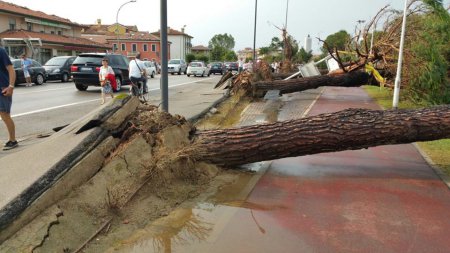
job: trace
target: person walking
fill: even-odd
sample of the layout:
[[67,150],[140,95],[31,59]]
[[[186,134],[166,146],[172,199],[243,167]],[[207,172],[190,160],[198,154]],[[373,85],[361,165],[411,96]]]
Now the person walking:
[[8,150],[17,147],[18,143],[15,137],[15,126],[14,122],[11,117],[10,112],[12,104],[12,98],[16,76],[15,71],[10,59],[5,50],[5,49],[0,47],[0,86],[1,90],[0,99],[0,116],[2,120],[5,124],[9,135],[9,139],[4,146],[2,150]]
[[110,65],[109,67],[108,57],[107,59],[106,57],[102,59],[102,66],[100,67],[99,76],[100,84],[102,88],[101,89],[101,104],[105,104],[105,96],[106,94],[110,94],[112,99],[113,97],[114,99],[113,90],[111,84],[111,75],[113,80],[115,79],[115,75],[113,70]]
[[21,57],[21,65],[26,81],[26,86],[32,86],[32,83],[30,75],[30,69],[32,62],[27,58],[26,54],[23,54]]
[[244,62],[243,58],[240,58],[238,62],[238,71],[240,74],[243,70]]
[[148,93],[147,86],[146,81],[147,83],[147,79],[146,77],[147,75],[144,64],[140,59],[140,53],[137,53],[134,60],[129,61],[129,78],[133,84],[138,85],[139,81],[143,83],[143,92],[144,94]]

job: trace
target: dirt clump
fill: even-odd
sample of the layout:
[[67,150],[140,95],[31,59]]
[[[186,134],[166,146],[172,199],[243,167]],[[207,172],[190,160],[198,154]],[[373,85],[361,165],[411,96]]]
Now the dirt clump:
[[[126,237],[136,229],[145,225],[160,217],[167,216],[171,211],[182,203],[203,194],[208,195],[213,194],[225,181],[211,185],[215,177],[229,173],[213,165],[195,160],[198,148],[191,144],[190,137],[196,128],[182,117],[177,115],[173,116],[164,112],[160,112],[156,106],[148,105],[140,105],[128,121],[120,137],[120,143],[115,150],[111,153],[98,173],[82,186],[76,189],[66,198],[60,201],[56,205],[62,214],[58,219],[58,225],[48,226],[48,235],[39,242],[30,242],[24,239],[37,232],[25,227],[0,246],[0,252],[32,252],[58,252],[101,252],[112,245],[121,238]],[[35,220],[45,220],[43,216],[39,216]],[[96,239],[102,238],[101,243]]]

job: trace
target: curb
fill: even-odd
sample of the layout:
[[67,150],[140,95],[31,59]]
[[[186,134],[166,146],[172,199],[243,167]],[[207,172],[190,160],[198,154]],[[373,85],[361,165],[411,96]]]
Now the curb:
[[228,98],[230,97],[230,92],[228,89],[227,92],[220,98],[214,102],[208,107],[201,112],[187,119],[187,121],[193,124],[195,123],[205,115],[213,108],[224,101]]
[[417,143],[412,143],[412,144],[418,151],[423,158],[427,163],[433,170],[438,177],[442,180],[444,184],[446,184],[449,189],[450,189],[450,176],[449,176],[442,171],[432,160],[420,147]]

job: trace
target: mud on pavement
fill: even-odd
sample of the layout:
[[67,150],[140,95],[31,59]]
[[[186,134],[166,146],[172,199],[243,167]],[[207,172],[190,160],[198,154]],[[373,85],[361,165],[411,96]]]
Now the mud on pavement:
[[189,136],[196,129],[180,115],[173,116],[167,113],[159,112],[157,107],[150,105],[140,105],[123,131],[114,135],[120,139],[119,145],[109,154],[100,170],[87,182],[41,214],[0,246],[0,252],[102,252],[115,245],[120,245],[121,240],[128,237],[136,230],[147,225],[158,218],[166,216],[175,208],[181,204],[196,203],[212,196],[223,186],[236,181],[243,172],[227,171],[210,164],[195,161],[196,147],[192,145]]

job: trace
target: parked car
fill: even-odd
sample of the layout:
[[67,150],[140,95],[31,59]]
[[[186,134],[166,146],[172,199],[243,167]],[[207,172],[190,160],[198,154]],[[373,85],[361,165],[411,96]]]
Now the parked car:
[[76,58],[76,56],[58,56],[52,58],[46,62],[43,66],[48,74],[48,80],[60,80],[63,82],[68,82],[71,75],[71,66],[73,62]]
[[219,62],[214,62],[210,64],[210,74],[214,74],[218,73],[223,75],[227,70],[225,65],[223,63]]
[[199,61],[195,61],[190,63],[187,68],[187,76],[190,77],[190,75],[198,76],[197,75],[204,77],[205,75],[210,76],[210,68],[203,62]]
[[154,76],[155,76],[157,72],[156,67],[154,63],[155,62],[149,61],[143,61],[144,64],[146,68],[147,76],[148,77],[154,78]]
[[187,68],[186,62],[184,60],[180,59],[170,59],[168,63],[168,73],[172,74],[177,73],[180,75],[182,73],[186,74]]
[[227,70],[230,71],[239,71],[239,66],[237,62],[226,62],[224,63],[225,65]]
[[[38,62],[32,59],[27,59],[32,62],[30,68],[29,67],[29,72],[31,79],[31,81],[35,83],[37,85],[41,85],[46,82],[47,78],[47,73],[44,67]],[[26,81],[21,64],[21,60],[19,59],[14,59],[11,61],[15,70],[16,74],[16,79],[15,84],[26,83]]]
[[100,86],[100,83],[98,75],[100,68],[102,65],[102,60],[104,57],[108,58],[109,66],[111,66],[114,71],[116,79],[117,86],[115,91],[119,91],[122,85],[126,85],[132,83],[129,79],[129,71],[128,69],[129,61],[127,57],[122,55],[116,54],[94,53],[83,53],[76,58],[72,64],[71,69],[73,80],[77,89],[81,91],[85,91],[89,86]]

